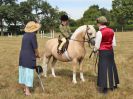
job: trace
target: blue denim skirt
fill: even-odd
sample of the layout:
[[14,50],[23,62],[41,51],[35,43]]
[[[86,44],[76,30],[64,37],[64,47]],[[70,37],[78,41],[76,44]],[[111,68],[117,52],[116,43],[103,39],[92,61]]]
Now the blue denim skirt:
[[23,84],[28,87],[33,87],[34,71],[34,69],[27,68],[22,66],[19,66],[19,83],[22,84]]

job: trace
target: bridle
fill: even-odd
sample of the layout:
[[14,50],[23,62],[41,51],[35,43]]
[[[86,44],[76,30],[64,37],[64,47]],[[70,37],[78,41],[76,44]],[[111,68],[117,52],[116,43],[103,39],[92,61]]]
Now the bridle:
[[87,25],[86,29],[85,36],[87,35],[88,39],[87,40],[79,41],[81,40],[72,39],[68,39],[71,40],[79,42],[88,42],[90,49],[92,44],[91,43],[92,39],[96,38],[94,37],[91,38],[90,35],[92,35],[92,33],[89,33],[88,30],[90,29],[88,25]]
[[90,38],[90,35],[92,35],[92,33],[89,33],[88,30],[90,29],[88,25],[87,24],[86,32],[85,36],[86,34],[88,38],[88,40],[87,40],[89,44],[91,44],[91,40],[95,38],[95,37]]

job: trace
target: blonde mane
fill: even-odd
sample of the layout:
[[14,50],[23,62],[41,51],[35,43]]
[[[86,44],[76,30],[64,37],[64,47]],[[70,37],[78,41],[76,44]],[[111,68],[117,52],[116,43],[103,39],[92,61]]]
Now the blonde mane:
[[86,25],[82,25],[84,26],[81,26],[75,30],[75,31],[71,37],[71,39],[75,39],[78,34],[82,32],[86,29]]
[[[75,30],[75,31],[71,37],[71,39],[75,39],[77,35],[81,33],[81,32],[85,32],[87,27],[87,25],[82,25],[84,26],[81,26]],[[90,29],[91,28],[92,30],[93,26],[94,25],[88,25]]]

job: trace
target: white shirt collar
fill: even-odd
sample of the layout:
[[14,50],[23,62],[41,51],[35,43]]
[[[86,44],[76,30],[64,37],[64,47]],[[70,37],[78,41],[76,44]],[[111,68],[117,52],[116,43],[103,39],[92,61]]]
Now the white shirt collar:
[[102,25],[99,27],[99,31],[100,30],[107,27],[106,25]]

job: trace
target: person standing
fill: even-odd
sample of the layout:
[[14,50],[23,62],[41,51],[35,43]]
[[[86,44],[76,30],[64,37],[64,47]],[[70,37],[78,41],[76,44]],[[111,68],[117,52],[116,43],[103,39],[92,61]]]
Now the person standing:
[[99,31],[96,34],[95,46],[94,51],[99,51],[99,55],[98,70],[98,75],[97,84],[99,88],[99,91],[103,93],[107,93],[108,89],[109,89],[113,90],[117,88],[117,86],[119,83],[119,79],[116,66],[114,58],[114,54],[113,47],[116,46],[115,34],[114,33],[113,29],[112,29],[108,27],[107,28],[108,22],[106,18],[107,17],[102,16],[98,18],[97,19],[97,26],[99,27]]
[[21,49],[19,59],[19,84],[25,85],[24,86],[24,91],[26,96],[31,95],[30,89],[28,88],[33,87],[34,71],[36,64],[36,58],[37,58],[41,57],[39,56],[38,47],[36,34],[38,30],[39,30],[41,26],[40,24],[33,21],[29,21],[31,22],[28,22],[24,30],[25,32],[24,36],[23,34]]

